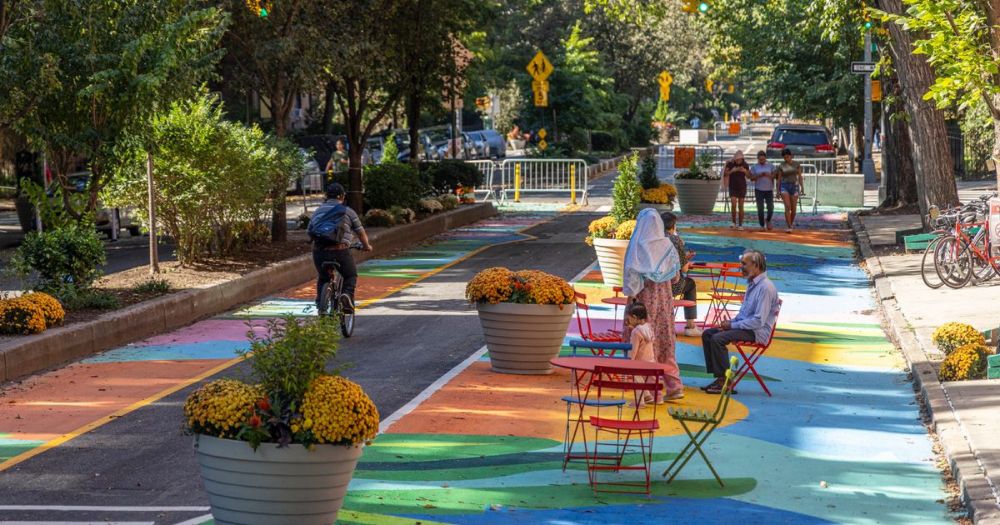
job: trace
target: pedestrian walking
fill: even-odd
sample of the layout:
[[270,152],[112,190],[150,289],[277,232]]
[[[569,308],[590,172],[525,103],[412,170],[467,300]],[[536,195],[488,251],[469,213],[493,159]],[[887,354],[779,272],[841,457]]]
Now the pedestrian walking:
[[[768,162],[764,151],[758,151],[757,156],[757,163],[751,167],[750,178],[754,182],[756,207],[757,211],[758,219],[761,230],[772,230],[772,219],[774,208],[774,190],[775,184],[774,167]],[[765,215],[765,205],[766,207],[766,218]]]
[[[653,332],[654,351],[657,362],[666,365],[666,379],[667,399],[678,398],[683,388],[675,353],[675,344],[672,282],[679,277],[679,258],[672,242],[666,237],[663,222],[654,209],[644,209],[639,214],[626,253],[623,266],[623,293],[629,297],[629,303],[639,302],[645,305]],[[631,330],[627,325],[622,334],[623,340],[630,340]]]
[[794,223],[796,215],[796,208],[801,190],[803,186],[802,169],[800,164],[792,159],[792,153],[790,149],[786,148],[781,152],[784,160],[776,169],[776,174],[779,178],[779,187],[784,207],[784,212],[786,223],[786,233],[791,233],[794,228]]
[[747,189],[747,178],[750,174],[750,166],[746,163],[742,150],[737,150],[734,154],[732,159],[726,162],[723,169],[723,182],[727,187],[729,192],[732,223],[731,227],[741,231],[743,230],[744,211],[744,205]]
[[343,140],[338,139],[336,143],[335,150],[331,156],[326,166],[326,172],[330,175],[343,172],[347,170],[349,159]]

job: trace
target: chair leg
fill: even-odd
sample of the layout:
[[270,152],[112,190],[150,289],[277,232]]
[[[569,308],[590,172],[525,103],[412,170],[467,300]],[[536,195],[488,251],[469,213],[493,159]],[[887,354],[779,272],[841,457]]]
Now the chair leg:
[[[662,475],[664,476],[668,475],[675,466],[682,461],[685,457],[689,455],[689,451],[694,443],[695,439],[701,435],[707,427],[709,423],[703,423],[701,427],[693,435],[684,420],[679,420],[682,427],[688,435],[690,440],[681,450],[670,465],[665,469]],[[683,465],[680,465],[667,482],[669,483],[674,477]]]
[[[701,456],[717,481],[721,487],[725,486],[722,480],[701,447],[712,433],[716,427],[709,423],[704,423],[697,433],[692,434],[689,428],[681,421],[682,425],[690,440],[689,444],[685,447],[685,451],[692,448],[683,458],[681,462],[673,472],[667,482],[668,483],[672,482],[683,468],[694,456],[696,452]],[[683,457],[679,455],[663,475],[667,475],[675,463]]]
[[752,373],[767,395],[772,398],[772,395],[763,379],[756,370],[754,366],[761,356],[763,355],[764,349],[756,349],[748,355],[737,345],[737,349],[743,359],[743,363],[738,368],[731,386],[733,389],[748,372]]

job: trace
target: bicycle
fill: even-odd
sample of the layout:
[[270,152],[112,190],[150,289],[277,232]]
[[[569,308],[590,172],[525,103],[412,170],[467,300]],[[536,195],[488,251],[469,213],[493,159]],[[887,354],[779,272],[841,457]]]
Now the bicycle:
[[934,263],[936,272],[944,285],[957,289],[967,285],[970,281],[983,282],[1000,273],[1000,257],[991,254],[994,249],[989,240],[990,224],[988,210],[988,200],[996,194],[981,196],[978,202],[974,201],[960,209],[954,216],[954,226],[953,231],[939,238],[934,250]]
[[[322,316],[327,315],[337,315],[340,321],[341,332],[346,339],[352,336],[355,318],[355,308],[350,297],[342,292],[343,278],[339,271],[339,264],[334,261],[323,262],[322,268],[329,274],[330,279],[324,286],[320,294],[318,314]],[[359,250],[363,249],[362,243],[353,243],[349,249]]]

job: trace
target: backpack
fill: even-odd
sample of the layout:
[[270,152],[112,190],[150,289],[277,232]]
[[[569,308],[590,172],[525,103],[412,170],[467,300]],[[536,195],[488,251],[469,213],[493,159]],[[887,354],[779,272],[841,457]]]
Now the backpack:
[[320,246],[343,243],[345,231],[349,226],[345,216],[348,208],[344,203],[323,203],[314,213],[309,223],[308,230],[309,237]]

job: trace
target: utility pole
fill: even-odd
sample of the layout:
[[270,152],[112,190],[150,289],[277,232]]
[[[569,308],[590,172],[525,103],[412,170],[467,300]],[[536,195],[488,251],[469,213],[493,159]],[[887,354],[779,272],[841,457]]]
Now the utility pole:
[[[864,184],[876,183],[874,164],[872,158],[873,111],[871,98],[872,92],[871,73],[867,73],[864,78],[864,149],[862,167],[862,172],[864,176]],[[869,64],[872,60],[871,39],[871,28],[866,28],[864,40],[864,62]]]

